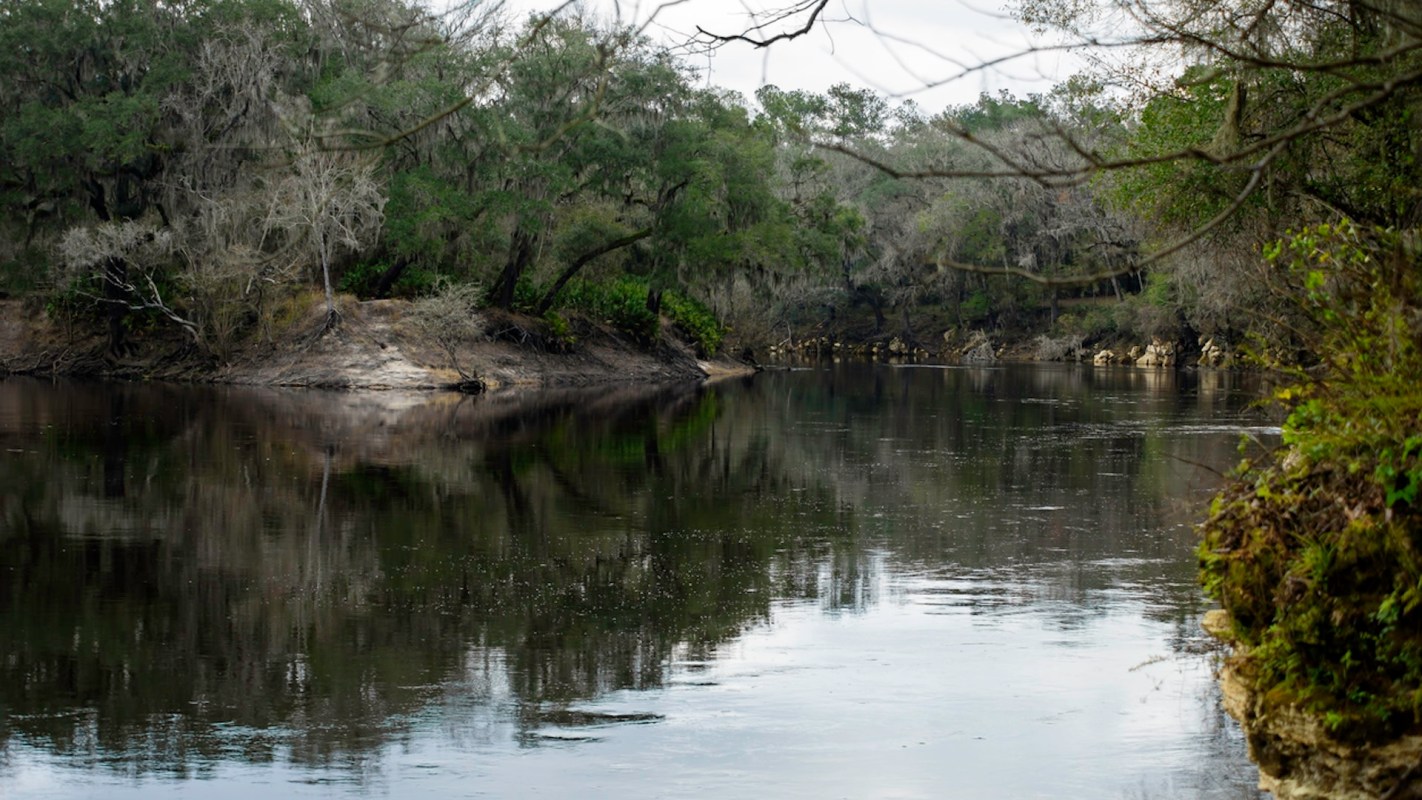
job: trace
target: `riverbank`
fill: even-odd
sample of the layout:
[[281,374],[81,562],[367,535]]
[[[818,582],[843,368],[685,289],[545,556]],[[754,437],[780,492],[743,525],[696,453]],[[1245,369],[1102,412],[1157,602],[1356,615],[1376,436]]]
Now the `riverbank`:
[[1250,648],[1237,639],[1229,612],[1216,609],[1206,614],[1203,625],[1206,631],[1231,647],[1233,655],[1220,666],[1219,677],[1223,706],[1244,730],[1251,760],[1260,767],[1260,788],[1280,800],[1363,800],[1416,798],[1422,795],[1418,785],[1422,768],[1422,733],[1412,733],[1377,742],[1351,741],[1330,731],[1324,719],[1293,704],[1272,702],[1253,676],[1259,667],[1251,660]]
[[490,390],[579,386],[600,384],[688,382],[753,373],[755,367],[725,356],[702,358],[674,327],[666,324],[654,341],[640,341],[594,320],[572,319],[567,330],[551,332],[542,320],[498,312],[480,312],[464,335],[448,337],[419,324],[410,302],[401,300],[347,301],[340,306],[340,322],[326,329],[324,308],[314,305],[293,319],[254,334],[219,359],[172,329],[133,332],[123,356],[112,356],[97,326],[72,325],[17,300],[0,301],[0,373],[319,388],[428,390],[480,387]]

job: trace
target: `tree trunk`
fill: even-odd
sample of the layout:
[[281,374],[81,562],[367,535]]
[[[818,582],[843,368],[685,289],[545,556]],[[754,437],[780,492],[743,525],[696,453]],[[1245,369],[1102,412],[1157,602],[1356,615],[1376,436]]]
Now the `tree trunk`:
[[128,310],[128,303],[124,286],[127,282],[127,263],[123,258],[111,257],[106,259],[103,267],[105,291],[107,325],[109,338],[108,352],[115,356],[124,356],[127,346],[125,335],[125,320]]
[[492,298],[496,306],[505,310],[511,310],[514,303],[518,281],[532,261],[538,234],[530,232],[521,224],[515,232],[510,245],[509,255],[505,266],[492,290]]
[[334,302],[334,296],[330,273],[329,254],[325,237],[321,236],[318,242],[320,251],[324,290],[326,301],[328,323],[337,317]]
[[537,305],[536,313],[541,315],[550,310],[558,295],[568,282],[587,264],[604,254],[626,247],[651,235],[653,229],[649,227],[623,237],[610,241],[581,255],[561,273]]
[[385,298],[389,296],[390,291],[411,263],[408,258],[397,258],[381,275],[373,289],[374,296],[378,298]]

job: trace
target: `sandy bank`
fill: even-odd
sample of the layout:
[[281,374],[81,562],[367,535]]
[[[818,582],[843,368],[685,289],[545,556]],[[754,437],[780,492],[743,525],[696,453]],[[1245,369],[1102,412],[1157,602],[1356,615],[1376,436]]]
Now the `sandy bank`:
[[477,317],[478,334],[443,347],[422,333],[409,321],[411,304],[404,300],[348,301],[341,306],[341,323],[322,333],[323,313],[317,308],[277,330],[256,334],[218,359],[172,330],[133,333],[131,350],[118,358],[108,353],[98,325],[68,324],[17,300],[0,300],[0,372],[258,385],[358,389],[432,390],[454,387],[467,375],[478,376],[490,389],[543,388],[604,384],[692,382],[753,372],[753,367],[726,357],[704,359],[667,324],[656,342],[640,342],[596,321],[576,320],[571,335],[556,340],[546,335],[539,320],[493,312]]

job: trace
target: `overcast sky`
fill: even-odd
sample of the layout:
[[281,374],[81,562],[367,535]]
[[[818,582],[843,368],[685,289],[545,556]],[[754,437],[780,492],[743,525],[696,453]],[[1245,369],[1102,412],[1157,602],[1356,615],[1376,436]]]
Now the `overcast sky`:
[[[929,112],[975,100],[980,93],[1007,89],[1017,94],[1045,91],[1075,70],[1068,56],[1042,55],[1014,60],[994,68],[965,72],[966,67],[1025,50],[1032,42],[1030,32],[1007,15],[1004,0],[832,0],[821,21],[808,35],[758,50],[742,43],[727,44],[713,54],[687,57],[711,83],[739,91],[749,97],[764,83],[821,92],[838,81],[870,87],[901,99],[912,99]],[[684,42],[694,35],[698,26],[716,33],[738,33],[747,28],[748,10],[764,11],[789,5],[794,0],[682,0],[678,3],[647,0],[581,0],[599,15],[647,27],[650,37],[670,42]],[[560,7],[560,0],[507,0],[506,7],[518,14]]]

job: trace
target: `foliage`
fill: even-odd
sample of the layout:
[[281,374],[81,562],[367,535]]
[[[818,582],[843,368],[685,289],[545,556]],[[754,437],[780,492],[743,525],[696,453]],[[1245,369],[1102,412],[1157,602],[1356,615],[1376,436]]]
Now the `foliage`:
[[0,260],[0,297],[32,294],[41,288],[41,282],[49,270],[46,253],[29,250],[20,250],[13,258]]
[[[365,296],[420,296],[441,276],[487,286],[487,303],[541,314],[555,307],[569,280],[614,285],[624,274],[671,296],[696,297],[745,339],[784,338],[787,328],[872,330],[932,342],[927,326],[978,324],[1026,336],[1044,331],[1051,302],[1111,294],[1126,301],[1052,333],[1093,337],[1105,332],[1177,338],[1187,329],[1241,340],[1267,326],[1275,346],[1289,339],[1261,321],[1293,314],[1259,275],[1257,247],[1287,224],[1342,214],[1382,227],[1414,224],[1418,207],[1417,49],[1408,43],[1414,14],[1348,5],[1355,26],[1309,5],[1269,4],[1248,10],[1262,25],[1251,39],[1227,13],[1238,4],[1183,0],[1142,5],[1191,45],[1154,66],[1178,72],[1156,92],[1122,93],[1118,74],[1100,65],[1042,95],[985,94],[962,106],[927,110],[842,83],[822,92],[762,87],[751,106],[735,95],[702,87],[671,49],[577,10],[505,26],[474,15],[460,24],[402,0],[299,5],[289,0],[203,0],[173,5],[15,0],[0,12],[0,131],[0,264],[38,263],[34,274],[7,268],[2,291],[66,291],[66,274],[87,270],[100,284],[80,283],[105,307],[115,350],[129,313],[160,313],[211,354],[224,354],[270,317],[274,298],[298,285],[323,284],[332,314],[336,287]],[[58,257],[61,242],[103,235],[104,226],[142,223],[170,244],[166,259],[80,263]],[[1074,31],[1115,1],[1035,0],[1018,8],[1022,17]],[[1128,271],[1143,253],[1232,209],[1230,220],[1146,273]],[[689,311],[678,323],[709,353],[722,345],[709,319]],[[653,330],[629,295],[616,316],[628,330]],[[1261,148],[1311,118],[1329,126],[1285,137],[1259,161]],[[1049,295],[1021,279],[1063,283]],[[1235,208],[1242,186],[1260,187]],[[1376,102],[1359,93],[1386,86]]]
[[[340,292],[352,294],[362,298],[372,298],[377,296],[376,288],[384,275],[391,270],[391,264],[384,261],[361,260],[343,272],[338,287]],[[430,294],[438,288],[439,276],[424,268],[414,267],[401,270],[399,276],[393,283],[388,292],[389,296],[413,299]]]
[[1222,170],[1208,161],[1171,159],[1157,162],[1152,159],[1191,148],[1210,149],[1224,122],[1233,82],[1223,73],[1199,65],[1186,69],[1176,81],[1176,91],[1154,96],[1140,113],[1138,127],[1123,148],[1123,157],[1146,160],[1144,165],[1114,175],[1105,183],[1110,199],[1121,206],[1133,207],[1160,225],[1187,228],[1202,225],[1226,209],[1244,184],[1244,177],[1236,172]]
[[1416,498],[1422,477],[1422,389],[1415,377],[1422,373],[1422,253],[1417,231],[1367,230],[1346,222],[1303,229],[1268,248],[1268,257],[1297,297],[1299,319],[1316,363],[1276,363],[1295,379],[1275,396],[1293,408],[1284,426],[1284,452],[1267,466],[1244,465],[1239,480],[1215,501],[1200,550],[1204,585],[1230,613],[1261,688],[1276,702],[1298,702],[1319,714],[1342,736],[1378,736],[1422,724],[1422,509]]
[[976,290],[959,306],[960,317],[964,323],[971,325],[980,323],[987,319],[991,311],[991,300],[987,292],[983,290]]
[[648,288],[646,283],[630,277],[624,277],[608,282],[576,281],[568,284],[562,295],[564,307],[581,311],[620,330],[646,341],[655,339],[659,325],[657,315],[647,307]]
[[1115,333],[1119,330],[1120,323],[1115,312],[1122,307],[1113,300],[1107,301],[1110,305],[1092,305],[1078,312],[1065,312],[1059,315],[1055,324],[1055,330],[1061,334],[1079,337],[1082,343],[1098,341]]
[[711,311],[704,305],[692,299],[673,292],[664,296],[662,306],[668,317],[680,328],[690,336],[703,356],[714,356],[725,336],[726,329]]

